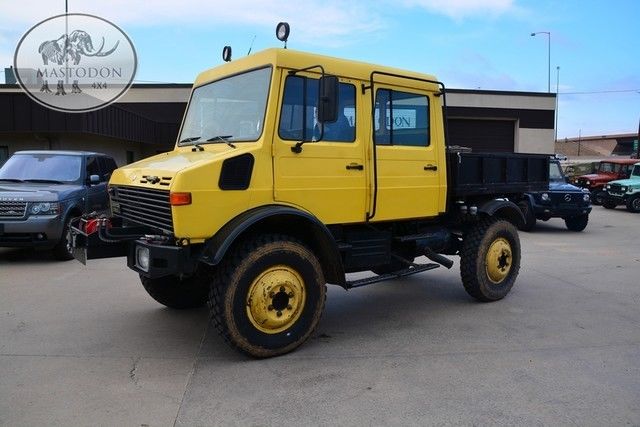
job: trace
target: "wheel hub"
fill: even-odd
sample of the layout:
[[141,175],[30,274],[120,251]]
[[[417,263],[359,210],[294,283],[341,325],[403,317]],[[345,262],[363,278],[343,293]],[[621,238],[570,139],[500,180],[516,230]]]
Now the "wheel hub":
[[503,238],[498,238],[490,245],[485,258],[485,266],[488,278],[496,285],[506,278],[510,271],[512,263],[512,251],[509,242]]
[[251,285],[248,292],[246,306],[247,315],[252,324],[259,330],[268,334],[276,334],[289,328],[298,320],[304,307],[305,297],[304,281],[296,271],[287,266],[279,265],[268,269],[258,276]]

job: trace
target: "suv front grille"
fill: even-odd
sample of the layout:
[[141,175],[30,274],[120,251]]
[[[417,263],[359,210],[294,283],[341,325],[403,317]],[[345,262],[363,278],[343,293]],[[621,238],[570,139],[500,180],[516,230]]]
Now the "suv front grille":
[[110,190],[112,211],[114,215],[135,223],[159,229],[168,233],[173,233],[173,225],[169,191],[167,190],[159,190],[136,187],[112,186]]
[[0,217],[5,218],[20,218],[24,217],[26,210],[27,202],[15,201],[0,201]]
[[611,184],[609,189],[609,193],[614,194],[622,195],[624,193],[621,188],[621,185],[619,184]]

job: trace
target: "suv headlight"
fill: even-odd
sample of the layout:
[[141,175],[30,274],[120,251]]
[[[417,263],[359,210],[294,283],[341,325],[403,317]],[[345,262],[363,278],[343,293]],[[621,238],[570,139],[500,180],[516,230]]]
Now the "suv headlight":
[[591,183],[589,180],[585,180],[585,184],[588,185],[592,184]]
[[29,214],[34,215],[55,215],[59,214],[60,210],[60,204],[57,202],[31,202],[28,210]]
[[588,194],[584,194],[583,197],[583,201],[588,202],[590,199],[590,195]]
[[621,192],[625,192],[629,189],[625,186],[621,186],[620,188]]
[[609,190],[611,186],[608,184],[607,184],[603,187],[607,190]]
[[541,196],[541,200],[546,202],[550,200],[550,198],[548,194],[549,193],[542,193]]

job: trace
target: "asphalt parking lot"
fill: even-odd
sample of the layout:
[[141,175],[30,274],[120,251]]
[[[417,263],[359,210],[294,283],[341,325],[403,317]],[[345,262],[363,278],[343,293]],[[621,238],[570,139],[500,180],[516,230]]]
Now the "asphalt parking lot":
[[462,290],[457,263],[451,271],[442,268],[400,280],[349,291],[330,286],[325,313],[315,336],[295,353],[268,360],[252,360],[229,349],[207,325],[207,310],[175,311],[160,306],[149,297],[122,259],[99,260],[85,267],[76,262],[56,262],[43,253],[0,248],[0,425],[125,425],[129,426],[262,425],[640,425],[640,215],[594,207],[589,226],[583,233],[567,232],[561,219],[540,224],[534,233],[521,233],[523,264],[516,285],[507,299],[491,304],[476,303]]

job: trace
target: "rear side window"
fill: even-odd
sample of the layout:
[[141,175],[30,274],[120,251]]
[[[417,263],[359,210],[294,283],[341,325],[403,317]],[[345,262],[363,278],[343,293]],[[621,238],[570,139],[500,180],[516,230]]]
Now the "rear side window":
[[416,94],[386,89],[379,89],[376,94],[374,126],[375,138],[375,143],[379,145],[422,146],[430,146],[429,123],[429,100],[426,95]]

